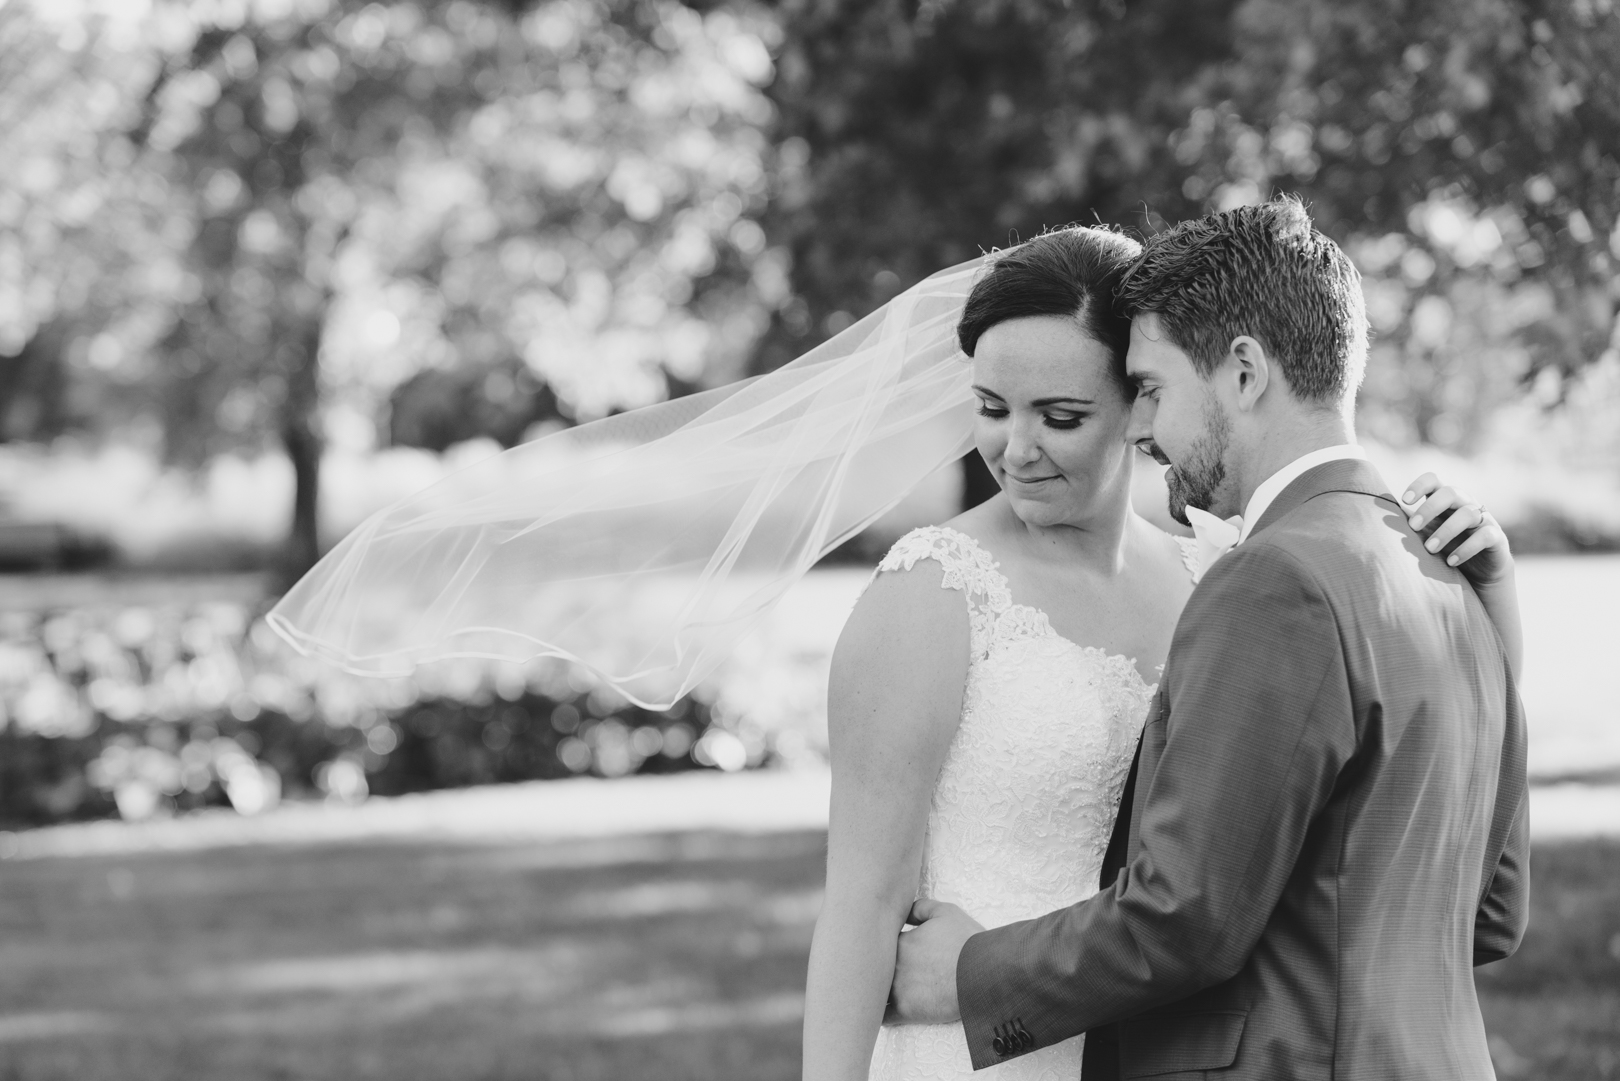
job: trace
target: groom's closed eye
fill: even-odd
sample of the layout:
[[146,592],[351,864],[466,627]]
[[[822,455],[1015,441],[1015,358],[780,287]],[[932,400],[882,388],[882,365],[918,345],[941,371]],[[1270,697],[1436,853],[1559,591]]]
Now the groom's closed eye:
[[1171,465],[1170,460],[1151,438],[1137,441],[1136,446],[1139,451],[1151,457],[1160,465]]

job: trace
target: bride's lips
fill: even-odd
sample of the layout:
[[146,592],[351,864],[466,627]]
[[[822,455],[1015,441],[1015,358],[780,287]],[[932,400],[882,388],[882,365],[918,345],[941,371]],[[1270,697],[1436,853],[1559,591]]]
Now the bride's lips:
[[1057,475],[1053,475],[1031,478],[1024,478],[1015,476],[1011,474],[1004,474],[1008,480],[1024,486],[1035,486],[1044,482],[1058,479]]

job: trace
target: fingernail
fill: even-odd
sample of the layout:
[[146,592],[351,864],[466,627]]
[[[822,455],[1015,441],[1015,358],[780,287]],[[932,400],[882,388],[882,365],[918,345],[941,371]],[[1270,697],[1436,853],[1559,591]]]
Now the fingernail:
[[1408,491],[1403,495],[1403,500],[1408,503],[1416,502],[1417,497],[1416,493],[1412,491]]
[[1431,541],[1426,544],[1427,551],[1434,552],[1438,551],[1439,547],[1438,542]]
[[1454,566],[1458,565],[1458,559],[1455,555],[1447,558],[1447,562],[1449,566]]
[[1411,524],[1412,528],[1417,529],[1421,528],[1424,520],[1422,516],[1415,516],[1411,518]]

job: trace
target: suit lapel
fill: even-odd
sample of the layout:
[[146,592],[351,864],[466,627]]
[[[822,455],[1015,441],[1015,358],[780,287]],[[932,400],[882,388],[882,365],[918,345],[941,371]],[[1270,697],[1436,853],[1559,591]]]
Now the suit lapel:
[[1142,754],[1143,738],[1140,735],[1116,813],[1116,819],[1100,870],[1099,888],[1105,890],[1112,886],[1126,862],[1127,857],[1129,832],[1132,815],[1132,808]]
[[1251,538],[1312,498],[1330,492],[1349,492],[1393,498],[1387,485],[1372,465],[1362,459],[1338,459],[1312,468],[1287,485],[1264,512],[1249,534]]

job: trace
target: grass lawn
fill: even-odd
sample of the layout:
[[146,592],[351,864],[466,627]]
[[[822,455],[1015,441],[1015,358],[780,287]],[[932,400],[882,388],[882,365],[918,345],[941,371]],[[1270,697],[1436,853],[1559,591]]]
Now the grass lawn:
[[1514,957],[1479,970],[1476,980],[1500,1078],[1546,1081],[1597,1081],[1620,1077],[1620,839],[1536,845],[1532,859],[1532,918],[1524,944]]
[[823,833],[750,836],[707,833],[528,845],[258,847],[198,853],[13,861],[0,866],[0,1081],[163,1081],[194,1078],[236,1081],[562,1079],[796,1079],[805,959],[820,897]]
[[[753,1081],[797,1078],[802,982],[811,927],[819,901],[824,835],[809,831],[761,836],[711,832],[540,844],[389,843],[258,846],[201,852],[13,860],[0,864],[0,1081],[137,1081],[199,1078],[238,1081],[555,1079]],[[1542,845],[1535,854],[1536,917],[1522,953],[1478,977],[1502,1077],[1578,1081],[1620,1077],[1620,841]]]

